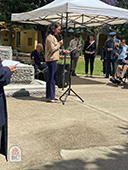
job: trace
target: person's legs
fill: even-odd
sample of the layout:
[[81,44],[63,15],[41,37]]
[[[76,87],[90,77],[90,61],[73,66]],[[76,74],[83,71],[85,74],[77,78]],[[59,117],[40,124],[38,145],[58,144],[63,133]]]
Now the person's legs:
[[56,61],[51,61],[53,62],[47,62],[48,68],[48,74],[46,86],[46,97],[47,99],[51,99],[51,100],[55,99],[55,87],[56,75],[57,65]]
[[74,57],[76,58],[73,58],[72,63],[72,69],[75,76],[75,71],[78,60],[78,57]]
[[103,74],[107,73],[106,72],[106,60],[104,60],[103,65]]
[[72,75],[76,74],[75,73],[75,58],[72,58]]
[[124,65],[123,70],[121,74],[120,78],[123,79],[125,74],[128,69],[128,65]]
[[88,74],[88,68],[89,60],[89,56],[87,55],[84,56],[85,62],[85,73]]
[[[46,71],[39,73],[39,79],[45,81],[46,81],[47,77],[47,69]],[[39,70],[43,70],[42,71],[47,68],[47,65],[45,64],[40,64],[42,65],[38,66]]]
[[123,68],[123,65],[118,65],[114,76],[115,78],[119,77],[120,73]]
[[[111,81],[114,83],[120,84],[122,79],[123,79],[126,72],[128,68],[128,65],[118,65],[118,66],[115,73],[114,78],[111,78],[110,82]],[[121,75],[120,76],[121,69],[122,71]]]
[[1,150],[1,145],[2,133],[2,127],[0,127],[0,148]]
[[94,63],[94,61],[95,57],[91,55],[90,56],[90,71],[91,77],[93,75]]
[[50,98],[49,97],[49,91],[50,85],[51,73],[50,66],[49,62],[47,62],[48,70],[48,74],[46,84],[46,99]]
[[106,78],[109,78],[109,75],[111,71],[111,60],[107,58],[106,61]]
[[44,70],[47,66],[45,63],[44,65],[42,64],[37,67],[41,70]]
[[112,60],[112,64],[113,70],[112,76],[114,77],[117,67],[117,60],[115,59],[116,60]]

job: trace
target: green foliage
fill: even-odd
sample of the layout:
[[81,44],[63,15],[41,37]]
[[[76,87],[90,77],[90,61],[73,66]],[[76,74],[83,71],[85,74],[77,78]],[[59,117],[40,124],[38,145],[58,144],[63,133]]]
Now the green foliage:
[[[103,75],[103,68],[102,63],[99,57],[100,56],[97,56],[94,63],[94,70],[93,74],[96,75]],[[85,63],[84,58],[79,58],[76,69],[76,73],[79,74],[85,74]],[[89,75],[90,73],[90,65],[89,67]]]
[[[94,64],[94,75],[101,75],[99,76],[103,75],[103,66],[101,60],[100,61],[100,56],[96,56]],[[85,74],[85,64],[84,57],[80,57],[82,58],[79,58],[76,69],[76,73],[79,74]],[[66,63],[70,63],[70,59],[68,57],[66,60]],[[60,58],[59,63],[63,63],[64,61],[65,60],[61,59]],[[90,65],[89,67],[89,75],[90,73]]]
[[[45,5],[53,1],[53,0],[22,0],[0,0],[0,21],[5,21],[9,30],[10,27],[9,27],[11,20],[11,14],[14,13],[18,13],[30,11],[36,9]],[[127,40],[128,34],[128,24],[124,24],[124,25],[113,26],[111,27],[121,32],[122,37],[126,38]],[[128,9],[128,0],[118,0],[118,3],[115,5],[117,6]],[[27,26],[29,25],[22,24],[22,26],[23,29],[31,28],[35,28],[37,27],[33,25]],[[95,30],[92,26],[92,28],[85,28],[86,33],[89,29],[89,32],[95,32]],[[21,25],[21,24],[15,23],[17,25]],[[109,2],[112,0],[108,1]]]
[[117,6],[123,8],[128,9],[128,0],[118,0]]
[[[121,25],[113,26],[113,28],[121,32],[121,37],[125,38],[128,44],[128,24],[125,24]],[[117,6],[123,8],[128,9],[128,0],[118,0]]]
[[[121,34],[121,38],[125,38],[128,44],[128,24],[120,24],[122,25],[118,25],[112,26],[113,29],[119,31]],[[122,8],[128,9],[128,0],[118,0],[117,4],[115,5]]]
[[11,14],[14,13],[18,13],[30,11],[32,10],[40,7],[46,5],[46,4],[51,2],[53,0],[26,0],[28,1],[24,0],[0,0],[0,19],[1,21],[5,21],[6,23],[10,23],[11,18]]

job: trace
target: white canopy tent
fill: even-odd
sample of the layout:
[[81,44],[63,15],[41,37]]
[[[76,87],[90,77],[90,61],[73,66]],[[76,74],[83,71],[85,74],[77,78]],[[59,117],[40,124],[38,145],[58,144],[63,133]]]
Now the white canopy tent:
[[[67,28],[70,27],[84,27],[89,26],[87,27],[106,25],[112,25],[123,24],[128,22],[128,10],[112,6],[102,2],[103,1],[97,0],[54,0],[53,2],[47,5],[32,11],[23,13],[12,14],[11,21],[23,23],[37,24],[44,25],[48,25],[52,23],[53,22],[57,22],[61,23],[62,26],[66,27],[65,46],[66,48],[67,46],[67,32],[68,32]],[[63,74],[63,90],[64,88],[65,70],[65,66],[64,67]],[[64,66],[65,65],[66,61],[66,53],[64,59]]]
[[92,26],[99,26],[108,24],[110,25],[114,25],[126,23],[128,22],[128,10],[112,6],[105,3],[99,0],[56,0],[51,3],[47,5],[32,11],[23,13],[12,14],[12,16],[11,20],[16,22],[25,23],[48,25],[52,22],[56,22],[55,21],[59,22],[63,25],[65,25],[67,20],[66,19],[67,15],[66,15],[68,12],[68,26],[73,28],[75,23],[75,27],[79,27],[83,26],[83,27],[87,26],[91,27]]

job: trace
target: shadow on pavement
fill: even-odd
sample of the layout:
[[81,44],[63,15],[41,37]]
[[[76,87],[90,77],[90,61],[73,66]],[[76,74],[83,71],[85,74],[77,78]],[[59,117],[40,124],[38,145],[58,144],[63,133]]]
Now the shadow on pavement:
[[115,84],[111,82],[109,82],[105,85],[113,87],[121,87],[123,89],[128,89],[128,84],[124,84],[122,83],[118,85],[119,84]]
[[115,148],[117,149],[112,149],[112,153],[110,153],[106,154],[107,158],[108,159],[103,159],[101,158],[97,159],[93,162],[91,163],[94,164],[99,168],[96,169],[101,170],[127,170],[128,168],[128,144],[125,145],[124,144],[122,149],[118,148],[120,149]]
[[53,164],[46,165],[38,169],[26,169],[29,170],[85,170],[84,166],[85,166],[86,163],[83,161],[79,159],[75,159],[73,160],[65,160],[57,162],[51,163]]
[[13,97],[13,98],[21,100],[32,100],[39,101],[46,102],[46,97],[38,97],[30,96],[27,96],[23,97]]
[[88,162],[78,159],[68,160],[64,160],[57,162],[55,162],[51,164],[43,166],[38,169],[25,169],[28,170],[127,170],[128,168],[128,144],[124,145],[123,145],[121,149],[115,148],[110,151],[111,152],[107,154],[103,154],[107,157],[105,158],[97,158],[96,160]]
[[119,87],[119,85],[111,83],[112,82],[110,82],[106,84],[107,86],[114,87]]
[[121,134],[126,135],[128,135],[128,125],[124,127],[119,126],[118,128],[123,129],[121,130],[125,130],[125,132]]
[[95,80],[95,78],[81,78],[77,76],[78,77],[72,77],[72,85],[82,85],[82,84],[86,85],[86,84],[88,85],[91,84],[89,85],[94,84],[105,84],[107,83]]

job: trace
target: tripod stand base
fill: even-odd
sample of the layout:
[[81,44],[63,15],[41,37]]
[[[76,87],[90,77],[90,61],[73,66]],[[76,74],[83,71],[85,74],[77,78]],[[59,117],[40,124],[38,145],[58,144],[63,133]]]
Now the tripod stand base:
[[[85,101],[74,91],[70,88],[69,88],[59,97],[61,98],[59,98],[63,105],[65,104],[67,98],[70,94],[71,90],[83,103]],[[64,100],[62,100],[62,98],[65,94],[66,95]]]

